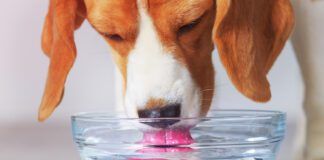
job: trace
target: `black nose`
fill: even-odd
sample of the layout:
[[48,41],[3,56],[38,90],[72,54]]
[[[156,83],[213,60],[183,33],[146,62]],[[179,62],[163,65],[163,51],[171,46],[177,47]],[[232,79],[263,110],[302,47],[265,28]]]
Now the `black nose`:
[[[178,119],[171,119],[174,118],[178,118],[180,117],[181,105],[177,103],[175,104],[171,104],[166,106],[149,109],[139,110],[138,112],[139,118],[149,118],[151,119],[146,119],[141,122],[156,128],[165,128],[179,121]],[[165,119],[162,118],[167,118]]]

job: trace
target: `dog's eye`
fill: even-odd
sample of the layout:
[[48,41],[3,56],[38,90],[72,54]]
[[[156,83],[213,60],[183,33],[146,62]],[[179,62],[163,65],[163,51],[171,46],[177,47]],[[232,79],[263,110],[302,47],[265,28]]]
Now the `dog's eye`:
[[111,40],[116,41],[118,42],[123,40],[123,39],[120,35],[116,34],[103,34],[104,36]]
[[185,25],[181,26],[178,30],[178,34],[181,35],[190,31],[198,25],[201,19],[202,18],[199,18]]

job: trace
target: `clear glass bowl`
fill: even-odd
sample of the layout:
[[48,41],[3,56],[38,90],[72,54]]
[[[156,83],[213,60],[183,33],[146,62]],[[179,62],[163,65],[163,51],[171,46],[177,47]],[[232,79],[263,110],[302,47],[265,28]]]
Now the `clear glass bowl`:
[[[285,130],[285,121],[286,117],[284,113],[275,111],[230,110],[212,110],[206,118],[192,118],[180,119],[182,124],[194,124],[190,130],[191,135],[194,142],[190,144],[157,146],[153,145],[146,145],[142,143],[143,135],[143,122],[156,122],[156,119],[149,119],[127,118],[122,115],[114,115],[107,113],[82,113],[72,116],[73,137],[81,156],[82,160],[216,160],[274,160],[280,143],[283,139]],[[171,130],[179,127],[168,126]]]

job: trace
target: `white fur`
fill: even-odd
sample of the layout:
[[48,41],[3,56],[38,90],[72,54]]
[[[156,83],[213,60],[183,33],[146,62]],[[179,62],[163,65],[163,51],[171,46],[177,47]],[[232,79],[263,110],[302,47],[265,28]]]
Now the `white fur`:
[[193,81],[189,72],[185,66],[175,59],[173,55],[170,51],[166,51],[158,36],[153,23],[147,12],[139,0],[138,3],[140,20],[139,33],[134,48],[129,54],[127,68],[127,86],[125,98],[125,108],[129,117],[138,117],[137,112],[138,109],[143,109],[148,101],[153,98],[156,99],[162,99],[169,103],[181,103],[181,117],[195,117],[199,116],[200,110],[200,95],[199,90]]

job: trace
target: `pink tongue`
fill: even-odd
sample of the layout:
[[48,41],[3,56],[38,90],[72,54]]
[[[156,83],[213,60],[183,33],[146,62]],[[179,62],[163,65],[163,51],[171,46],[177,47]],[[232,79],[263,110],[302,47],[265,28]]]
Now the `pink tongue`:
[[189,129],[164,129],[166,130],[152,131],[148,131],[144,132],[144,134],[143,139],[141,143],[145,145],[159,145],[163,146],[180,145],[188,145],[193,143],[193,139],[191,136]]

